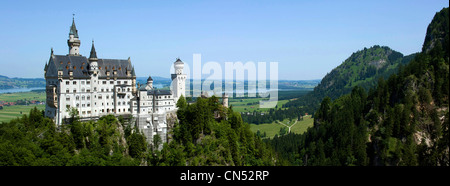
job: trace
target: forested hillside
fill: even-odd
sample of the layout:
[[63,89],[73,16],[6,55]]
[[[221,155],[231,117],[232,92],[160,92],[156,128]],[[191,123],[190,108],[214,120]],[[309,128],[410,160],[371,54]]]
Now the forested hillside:
[[143,135],[129,127],[125,127],[125,121],[119,121],[112,115],[105,116],[94,122],[80,122],[75,114],[76,110],[72,112],[71,124],[66,124],[57,130],[55,123],[51,119],[43,117],[43,112],[33,108],[28,115],[24,115],[18,119],[14,119],[7,123],[0,124],[0,165],[3,166],[103,166],[128,166],[144,164],[148,153],[146,149],[145,139]]
[[22,88],[44,87],[45,87],[45,80],[42,78],[9,78],[5,76],[0,75],[0,89]]
[[112,115],[101,117],[98,121],[80,122],[78,118],[76,109],[71,110],[71,116],[69,123],[63,124],[59,129],[51,119],[43,117],[43,113],[35,108],[30,111],[29,115],[24,115],[20,118],[14,119],[7,123],[0,124],[0,166],[112,166],[164,165],[275,165],[278,161],[274,151],[250,130],[250,126],[242,121],[240,114],[219,105],[216,96],[208,99],[198,98],[196,103],[187,106],[185,99],[180,97],[178,116],[179,120],[171,132],[171,139],[169,143],[164,143],[162,150],[157,149],[161,144],[160,136],[155,136],[152,144],[147,144],[145,137],[141,132],[136,129],[132,123],[120,117],[118,119]]
[[416,55],[407,66],[400,68],[398,73],[391,75],[388,79],[380,78],[376,87],[368,91],[357,85],[349,94],[339,97],[333,101],[328,97],[322,100],[321,104],[315,115],[315,126],[302,135],[291,134],[279,137],[269,141],[284,158],[288,159],[290,164],[299,165],[442,165],[449,166],[449,101],[449,69],[448,8],[444,8],[434,18],[429,27],[422,52]]
[[278,159],[275,153],[267,144],[262,142],[261,138],[251,131],[249,125],[243,122],[240,114],[220,105],[217,97],[214,96],[210,98],[198,98],[196,103],[187,105],[184,98],[180,98],[177,104],[178,108],[177,115],[180,123],[176,123],[172,132],[172,140],[167,144],[165,144],[160,154],[157,153],[152,159],[152,165],[210,165],[247,166],[276,165]]
[[360,86],[367,90],[376,85],[378,79],[382,77],[386,79],[392,74],[397,72],[398,68],[408,63],[413,58],[415,54],[404,56],[400,53],[385,46],[381,46],[375,45],[375,46],[358,51],[354,53],[341,64],[325,76],[319,84],[315,87],[313,91],[297,100],[285,104],[284,107],[289,107],[293,106],[297,107],[302,106],[306,112],[313,113],[319,106],[322,99],[328,96],[333,100],[345,94],[349,94],[354,86]]

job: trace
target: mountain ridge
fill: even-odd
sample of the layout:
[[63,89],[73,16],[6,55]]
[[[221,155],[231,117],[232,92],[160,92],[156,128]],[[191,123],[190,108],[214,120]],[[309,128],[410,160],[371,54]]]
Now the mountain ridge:
[[354,86],[360,86],[367,90],[368,90],[376,85],[379,78],[387,79],[392,74],[396,73],[400,67],[406,65],[417,54],[415,53],[405,56],[401,53],[394,50],[386,46],[373,45],[374,46],[353,52],[347,59],[324,76],[320,83],[316,86],[312,92],[297,100],[285,104],[284,107],[299,106],[306,106],[309,113],[314,113],[319,106],[322,99],[328,96],[333,100],[345,94],[350,93]]

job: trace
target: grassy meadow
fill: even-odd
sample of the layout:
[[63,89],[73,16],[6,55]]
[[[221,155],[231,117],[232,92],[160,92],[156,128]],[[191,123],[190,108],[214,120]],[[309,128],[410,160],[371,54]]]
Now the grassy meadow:
[[[285,127],[287,131],[289,129],[284,125],[281,124],[277,121],[273,121],[275,122],[256,125],[257,124],[250,124],[250,129],[255,133],[259,130],[262,135],[265,131],[266,133],[266,138],[272,138],[277,134],[279,134],[281,128]],[[304,133],[308,128],[313,126],[314,120],[309,114],[308,116],[304,116],[303,120],[302,121],[298,121],[295,124],[295,120],[289,122],[289,118],[279,122],[286,124],[288,126],[292,126],[291,128],[291,132],[295,133],[300,134]]]
[[[45,105],[37,105],[31,104],[29,105],[19,105],[7,106],[3,106],[3,109],[0,109],[0,123],[3,122],[7,122],[15,118],[20,117],[24,114],[29,114],[29,111],[35,107],[37,107],[37,109],[43,110],[45,109]],[[6,93],[0,94],[0,101],[10,102],[14,102],[18,100],[32,100],[45,101],[46,97],[46,96],[45,92],[40,92],[32,91],[30,92]]]
[[[270,109],[268,108],[260,108],[259,100],[270,100],[266,98],[232,98],[234,99],[229,99],[229,105],[232,105],[234,111],[241,112],[247,112],[260,111],[262,112],[267,111]],[[281,108],[282,105],[288,102],[288,100],[278,100],[277,105],[278,108]]]

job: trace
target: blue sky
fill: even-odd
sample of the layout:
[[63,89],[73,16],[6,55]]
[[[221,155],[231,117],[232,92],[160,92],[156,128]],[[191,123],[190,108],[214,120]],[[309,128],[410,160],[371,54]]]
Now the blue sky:
[[158,76],[169,77],[171,64],[178,57],[192,66],[193,53],[201,53],[203,62],[214,61],[221,63],[228,62],[278,62],[279,79],[297,80],[320,79],[356,51],[376,45],[386,46],[407,55],[421,50],[427,27],[436,12],[449,5],[447,0],[437,0],[317,1],[289,1],[285,0],[273,1],[211,1],[86,1],[12,1],[6,0],[0,7],[0,74],[12,77],[43,77],[44,64],[49,58],[51,46],[57,54],[63,55],[68,53],[67,40],[73,12],[81,43],[81,54],[88,57],[91,46],[91,40],[94,39],[98,58],[130,58],[135,67],[137,76]]

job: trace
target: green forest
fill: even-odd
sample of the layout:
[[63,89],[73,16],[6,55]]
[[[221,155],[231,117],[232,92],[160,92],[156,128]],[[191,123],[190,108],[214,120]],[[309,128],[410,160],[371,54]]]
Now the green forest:
[[437,13],[429,27],[422,52],[415,55],[413,59],[406,66],[400,66],[398,73],[390,76],[386,80],[381,77],[378,81],[376,86],[368,91],[360,86],[354,87],[350,93],[337,98],[333,102],[330,97],[324,98],[315,114],[314,127],[303,134],[290,134],[267,140],[290,165],[333,165],[337,166],[366,165],[394,165],[449,166],[449,113],[448,109],[449,81],[449,27],[448,8],[444,8],[441,12]]
[[11,166],[131,166],[146,165],[150,166],[201,165],[276,165],[277,156],[275,152],[254,133],[250,129],[249,125],[243,122],[240,114],[220,105],[217,97],[206,98],[198,98],[196,103],[188,105],[183,97],[178,103],[179,109],[177,113],[179,121],[175,125],[170,135],[170,142],[162,144],[163,148],[159,151],[161,141],[159,136],[155,136],[152,144],[147,144],[145,136],[141,133],[128,121],[121,117],[117,118],[113,115],[103,116],[97,121],[80,122],[75,109],[71,110],[71,117],[67,123],[57,128],[51,119],[43,117],[43,112],[35,108],[31,110],[29,114],[0,125],[0,166]]

